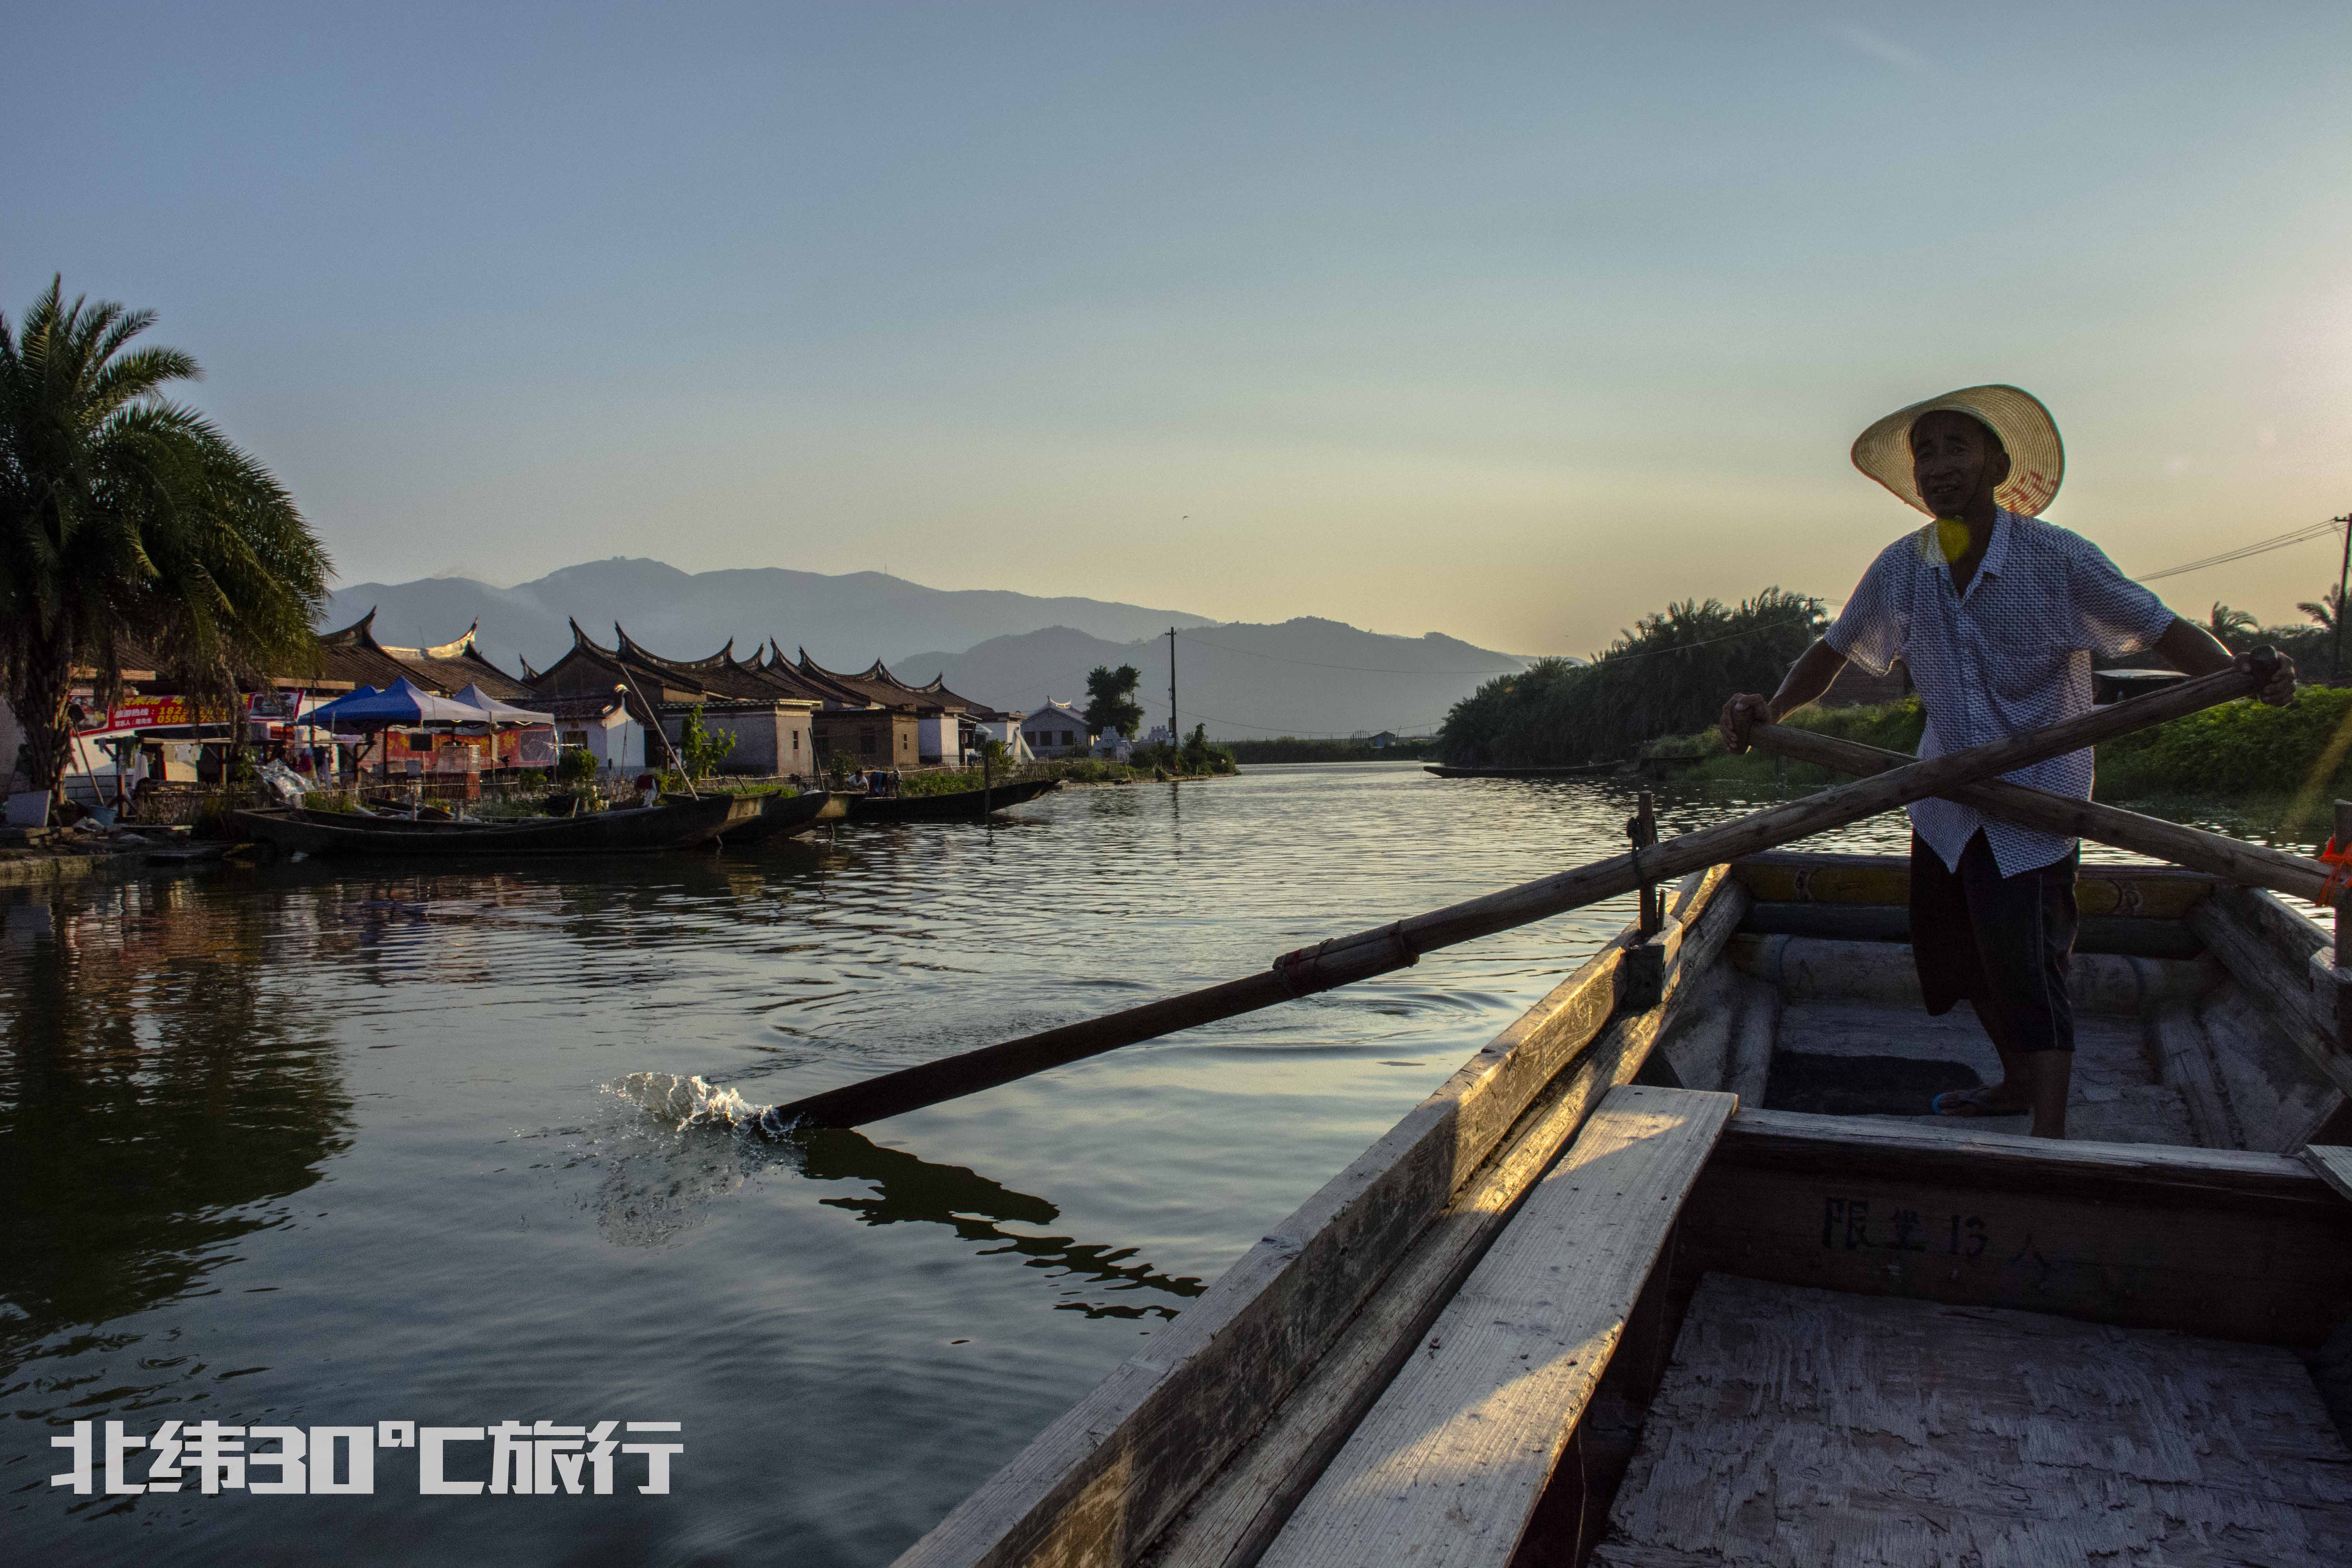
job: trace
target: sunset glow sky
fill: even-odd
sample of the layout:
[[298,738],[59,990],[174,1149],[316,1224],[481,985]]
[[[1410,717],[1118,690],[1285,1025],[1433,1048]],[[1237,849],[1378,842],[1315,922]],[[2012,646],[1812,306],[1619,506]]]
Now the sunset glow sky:
[[[1528,653],[1587,651],[1664,600],[1781,585],[1842,598],[1875,549],[1913,519],[1846,463],[1853,435],[1895,405],[1977,381],[2014,381],[2051,404],[2068,444],[2069,479],[2048,516],[2090,535],[2137,574],[2352,510],[2352,18],[2343,5],[1955,7],[858,5],[812,6],[9,6],[10,84],[0,110],[14,174],[0,230],[0,307],[14,321],[47,280],[162,312],[152,339],[194,352],[209,374],[192,395],[291,485],[351,582],[457,571],[506,584],[599,555],[651,555],[688,570],[761,564],[1137,601],[1234,620],[1314,615]],[[2158,584],[2187,614],[2222,598],[2276,621],[2335,575],[2325,541]]]

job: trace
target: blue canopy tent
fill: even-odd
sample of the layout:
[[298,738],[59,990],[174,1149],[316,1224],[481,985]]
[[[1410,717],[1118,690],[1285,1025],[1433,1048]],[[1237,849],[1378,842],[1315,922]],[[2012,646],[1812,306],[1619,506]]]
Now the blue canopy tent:
[[[300,722],[339,733],[376,734],[394,730],[453,730],[460,726],[495,724],[494,716],[475,705],[429,692],[404,678],[385,689],[362,688],[306,714]],[[366,748],[362,747],[358,765],[363,773],[367,765]]]
[[409,729],[491,723],[494,716],[479,707],[425,690],[404,678],[386,689],[363,688],[312,710],[301,721],[343,732],[367,733],[392,728]]

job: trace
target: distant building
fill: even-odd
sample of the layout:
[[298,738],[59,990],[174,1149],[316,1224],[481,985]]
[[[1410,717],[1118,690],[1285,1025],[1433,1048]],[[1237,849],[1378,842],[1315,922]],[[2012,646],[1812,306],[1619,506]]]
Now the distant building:
[[451,696],[470,684],[494,700],[512,703],[526,694],[525,684],[482,656],[477,645],[478,622],[451,643],[416,647],[383,645],[374,638],[372,628],[377,611],[372,608],[366,616],[347,627],[319,634],[322,678],[317,684],[325,690],[350,690],[362,684],[386,689],[404,678],[436,694]]
[[1020,727],[1030,749],[1039,757],[1057,758],[1082,753],[1090,750],[1095,738],[1088,729],[1083,711],[1049,697],[1024,715]]
[[[919,687],[901,679],[877,659],[865,671],[852,675],[816,666],[803,648],[792,669],[813,683],[841,693],[846,701],[862,701],[890,714],[890,746],[879,757],[862,754],[856,759],[866,765],[967,765],[972,757],[979,721],[1006,717],[946,689],[940,676]],[[878,721],[861,720],[860,740]]]
[[[584,746],[607,768],[625,769],[667,763],[690,713],[699,708],[706,732],[732,734],[736,744],[720,764],[730,772],[814,777],[821,766],[812,730],[827,698],[793,675],[734,659],[731,641],[714,655],[688,661],[665,659],[636,644],[616,625],[614,647],[597,645],[573,622],[574,647],[545,672],[524,669],[531,700],[555,712],[562,742]],[[652,728],[658,728],[667,744],[651,742]]]
[[1369,737],[1367,744],[1373,749],[1385,749],[1397,743],[1399,737],[1392,731],[1383,730]]

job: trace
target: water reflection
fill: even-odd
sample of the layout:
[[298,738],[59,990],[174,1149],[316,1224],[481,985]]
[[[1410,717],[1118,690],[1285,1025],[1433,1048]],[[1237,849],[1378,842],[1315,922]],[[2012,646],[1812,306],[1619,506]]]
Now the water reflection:
[[11,1243],[0,1251],[0,1370],[13,1370],[35,1343],[63,1330],[122,1318],[195,1291],[230,1260],[235,1239],[286,1223],[285,1199],[319,1181],[323,1163],[347,1147],[352,1110],[334,1050],[300,994],[268,983],[261,957],[282,928],[277,910],[248,901],[223,907],[203,898],[189,881],[161,881],[22,899],[6,908],[8,986],[0,993],[7,1048],[0,1056],[0,1154]]

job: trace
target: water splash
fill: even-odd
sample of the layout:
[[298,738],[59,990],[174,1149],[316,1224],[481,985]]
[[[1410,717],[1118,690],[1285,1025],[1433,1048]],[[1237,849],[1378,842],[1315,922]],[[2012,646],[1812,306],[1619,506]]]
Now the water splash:
[[684,1077],[660,1072],[632,1072],[604,1088],[606,1092],[657,1119],[670,1121],[673,1131],[681,1131],[698,1128],[721,1128],[783,1142],[796,1131],[795,1123],[781,1116],[775,1106],[754,1106],[731,1088],[711,1085],[699,1076]]
[[572,1133],[570,1165],[602,1167],[605,1173],[589,1204],[599,1233],[616,1245],[636,1248],[667,1247],[709,1220],[715,1205],[779,1165],[798,1173],[802,1152],[788,1124],[765,1107],[752,1105],[733,1089],[709,1084],[702,1078],[640,1071],[603,1086],[604,1110]]
[[[911,1222],[944,1226],[987,1255],[1013,1255],[1060,1280],[1056,1309],[1101,1317],[1173,1319],[1177,1302],[1199,1295],[1206,1287],[1196,1277],[1167,1275],[1139,1257],[1135,1247],[1083,1243],[1070,1236],[1034,1232],[1060,1218],[1059,1207],[1045,1198],[1013,1189],[964,1167],[929,1162],[904,1151],[878,1145],[855,1131],[802,1125],[698,1077],[638,1071],[604,1087],[624,1123],[606,1133],[600,1154],[611,1169],[594,1202],[600,1232],[624,1246],[662,1246],[702,1221],[709,1207],[768,1170],[782,1167],[813,1183],[859,1182],[868,1194],[818,1199],[873,1226]],[[1140,1292],[1157,1300],[1100,1300]]]

